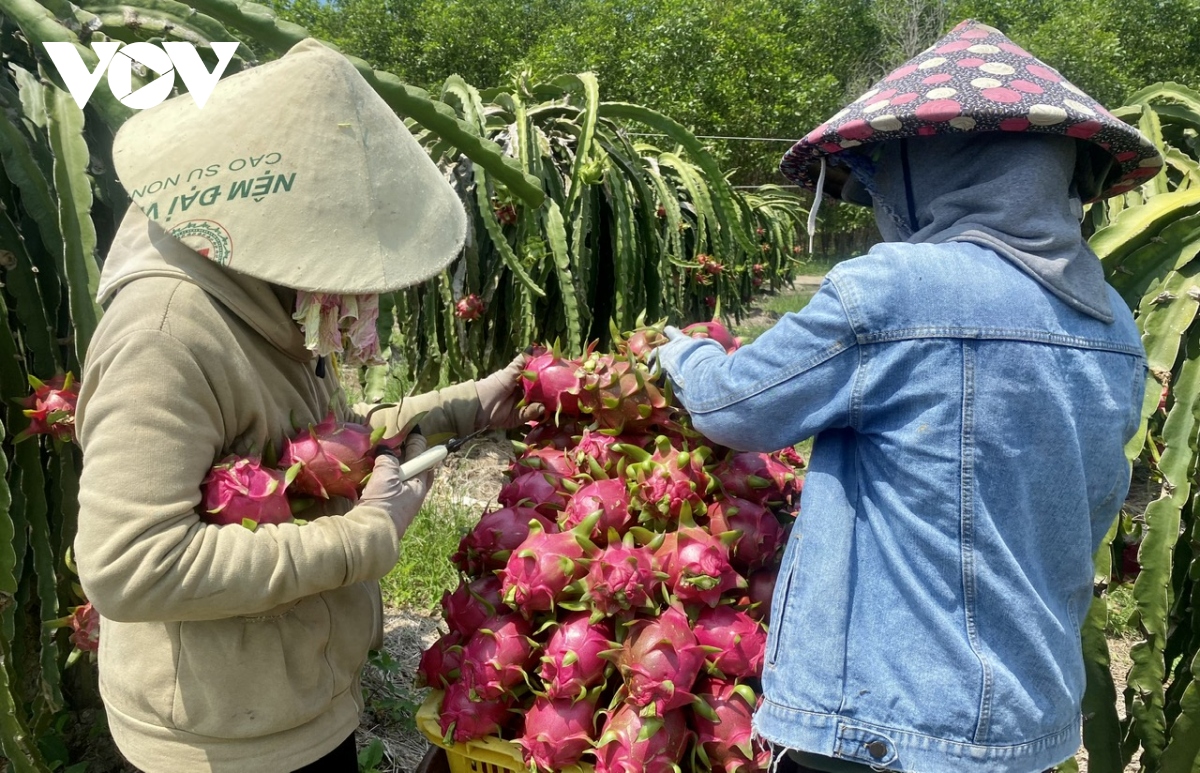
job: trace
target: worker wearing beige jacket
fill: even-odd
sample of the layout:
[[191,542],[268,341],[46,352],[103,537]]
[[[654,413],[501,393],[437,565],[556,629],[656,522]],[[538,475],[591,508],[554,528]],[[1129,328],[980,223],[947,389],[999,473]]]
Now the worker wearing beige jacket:
[[[134,201],[111,248],[101,279],[100,301],[110,304],[88,353],[76,420],[84,453],[76,552],[82,586],[103,618],[99,657],[100,686],[112,735],[132,764],[149,773],[355,770],[353,735],[363,708],[358,676],[370,649],[383,641],[379,580],[397,561],[398,542],[425,498],[429,476],[401,482],[396,458],[380,456],[360,501],[330,500],[304,525],[216,526],[200,518],[201,484],[212,464],[229,454],[256,454],[332,411],[351,417],[328,357],[346,344],[345,360],[371,356],[375,297],[438,274],[460,252],[466,217],[453,191],[402,123],[342,56],[307,40],[281,59],[221,81],[202,111],[187,94],[138,115],[121,128],[114,145],[115,168]],[[518,360],[485,380],[418,396],[371,417],[394,433],[418,412],[426,436],[462,435],[483,427],[516,426]],[[356,318],[314,314],[311,293],[333,294],[358,307]],[[404,452],[421,451],[424,442],[409,440]]]

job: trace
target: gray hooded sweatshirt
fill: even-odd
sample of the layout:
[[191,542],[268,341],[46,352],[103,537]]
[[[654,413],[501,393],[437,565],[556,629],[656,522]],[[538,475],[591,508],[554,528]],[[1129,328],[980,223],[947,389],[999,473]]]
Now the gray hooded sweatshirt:
[[878,144],[867,154],[847,154],[843,159],[851,167],[854,183],[848,183],[842,197],[855,200],[855,187],[865,188],[872,200],[877,224],[885,241],[916,243],[973,242],[992,249],[1023,270],[1072,308],[1105,322],[1114,321],[1101,265],[1081,235],[1082,204],[1074,184],[1078,147],[1072,138],[1045,135],[989,132],[954,136],[922,137]]

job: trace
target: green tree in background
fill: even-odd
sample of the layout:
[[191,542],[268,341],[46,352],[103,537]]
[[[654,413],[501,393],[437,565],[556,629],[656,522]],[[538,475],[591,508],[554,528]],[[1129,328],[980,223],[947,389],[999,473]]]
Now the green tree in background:
[[[993,24],[1106,104],[1117,106],[1149,81],[1200,83],[1200,0],[750,0],[331,0],[272,0],[281,14],[411,83],[434,87],[455,73],[472,83],[502,85],[524,71],[535,80],[563,72],[596,71],[610,99],[634,101],[670,115],[700,135],[799,138],[877,77],[930,44],[956,22],[969,16]],[[786,143],[714,141],[713,148],[740,185],[782,181],[775,169]]]

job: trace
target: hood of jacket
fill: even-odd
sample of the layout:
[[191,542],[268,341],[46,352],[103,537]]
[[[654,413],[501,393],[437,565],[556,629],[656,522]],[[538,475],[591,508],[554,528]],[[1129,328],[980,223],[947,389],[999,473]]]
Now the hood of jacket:
[[265,281],[227,269],[203,257],[173,237],[142,213],[136,205],[131,205],[115,238],[101,273],[97,299],[102,304],[107,304],[123,286],[143,277],[176,277],[196,285],[255,330],[276,348],[298,361],[310,361],[314,355],[305,346],[304,336],[284,302],[287,292]]
[[1107,323],[1114,321],[1102,266],[1081,235],[1082,202],[1075,186],[1078,147],[1074,138],[1043,135],[991,132],[897,140],[873,145],[870,155],[843,155],[855,179],[844,195],[852,201],[859,185],[869,194],[879,229],[885,241],[916,243],[972,242],[995,250],[1072,308]]

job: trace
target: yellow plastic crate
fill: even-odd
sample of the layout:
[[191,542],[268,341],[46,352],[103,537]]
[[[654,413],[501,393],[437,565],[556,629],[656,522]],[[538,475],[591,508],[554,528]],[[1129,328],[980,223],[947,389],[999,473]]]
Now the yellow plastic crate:
[[[496,773],[523,772],[529,770],[522,759],[521,747],[497,737],[490,737],[468,742],[447,745],[442,739],[439,724],[439,711],[443,695],[440,691],[432,691],[416,714],[416,724],[429,741],[446,750],[450,773]],[[564,769],[560,773],[593,773],[593,766],[581,763]]]

